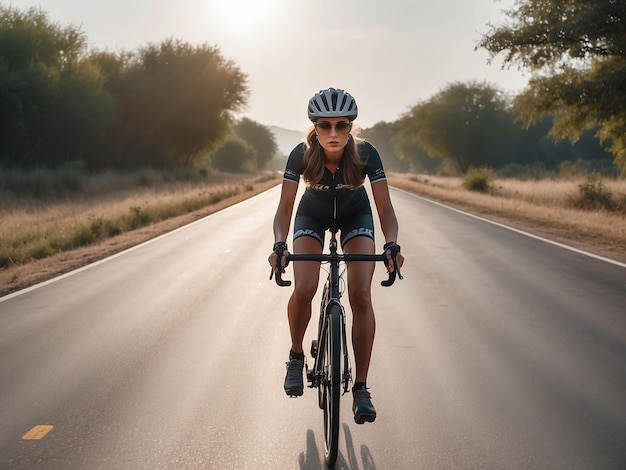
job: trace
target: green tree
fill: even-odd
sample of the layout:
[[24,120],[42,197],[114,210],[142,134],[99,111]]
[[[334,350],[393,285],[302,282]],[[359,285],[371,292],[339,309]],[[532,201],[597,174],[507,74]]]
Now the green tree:
[[229,140],[212,155],[210,160],[213,167],[221,171],[230,172],[240,172],[251,171],[256,168],[256,150],[247,142],[239,138],[234,138]]
[[16,164],[18,160],[18,156],[26,131],[26,123],[24,117],[23,103],[20,91],[22,87],[22,75],[18,72],[14,70],[5,58],[0,57],[0,163]]
[[179,40],[168,39],[158,44],[150,44],[128,59],[119,58],[117,64],[108,57],[102,59],[112,68],[128,62],[117,82],[111,82],[122,106],[121,118],[113,137],[114,155],[120,163],[133,165],[150,163],[158,164],[194,165],[202,155],[213,150],[223,143],[229,131],[234,113],[243,109],[246,103],[248,94],[245,75],[230,61],[224,59],[218,48],[206,45],[194,46]]
[[230,61],[224,59],[217,48],[206,45],[195,46],[173,39],[149,45],[134,53],[88,52],[86,39],[81,30],[71,25],[64,27],[52,22],[42,10],[33,8],[23,12],[14,8],[0,6],[0,165],[27,167],[41,166],[52,167],[78,161],[94,168],[151,165],[192,165],[224,142],[230,132],[234,114],[245,107],[248,94],[245,75]]
[[[24,11],[11,7],[0,7],[0,125],[4,138],[0,143],[0,157],[2,162],[17,166],[54,165],[78,158],[86,151],[73,136],[92,134],[95,127],[105,127],[111,118],[108,105],[110,98],[101,88],[102,78],[98,71],[82,65],[87,49],[86,37],[78,27],[70,26],[63,27],[51,21],[46,13],[39,9],[33,8]],[[71,111],[75,112],[74,117],[64,114]],[[80,114],[81,119],[77,119],[76,113]]]
[[108,131],[116,119],[117,102],[111,93],[105,89],[105,78],[97,65],[86,59],[64,70],[59,80],[56,103],[51,113],[55,116],[51,128],[51,134],[55,136],[56,146],[59,150],[58,163],[64,164],[74,161],[79,161],[91,168],[97,168],[106,167],[108,136]]
[[409,166],[408,170],[412,172],[435,174],[440,172],[444,161],[441,156],[431,156],[425,151],[417,141],[416,137],[413,133],[413,127],[409,122],[410,116],[406,115],[401,118],[392,124],[393,133],[390,137],[390,142],[399,159]]
[[517,0],[515,8],[505,12],[511,21],[501,25],[492,25],[488,34],[484,35],[477,47],[484,47],[493,56],[504,52],[505,65],[516,64],[532,73],[528,88],[515,99],[515,108],[519,117],[527,127],[548,113],[556,118],[549,134],[556,140],[568,139],[575,143],[585,130],[596,128],[598,138],[608,146],[618,165],[626,172],[626,2],[620,0]]
[[256,169],[263,169],[268,162],[274,157],[277,152],[278,147],[274,136],[268,127],[262,125],[248,118],[243,118],[234,125],[233,129],[236,136],[250,144],[255,149],[256,155]]
[[449,167],[464,174],[472,166],[478,167],[486,165],[498,167],[508,160],[515,147],[518,134],[517,129],[508,110],[508,102],[497,88],[485,83],[470,82],[466,83],[454,82],[428,100],[420,103],[412,108],[402,119],[403,132],[405,136],[412,140],[431,156],[443,157]]
[[397,124],[393,123],[381,122],[376,123],[373,127],[362,130],[361,136],[375,145],[381,156],[386,170],[390,170],[394,171],[403,172],[409,171],[411,167],[409,159],[403,159],[403,156],[399,154],[394,146],[393,140],[394,136],[397,131]]

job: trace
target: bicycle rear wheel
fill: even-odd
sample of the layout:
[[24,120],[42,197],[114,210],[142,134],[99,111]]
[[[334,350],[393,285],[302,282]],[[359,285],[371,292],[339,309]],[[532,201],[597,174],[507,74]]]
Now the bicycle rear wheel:
[[337,305],[332,305],[328,314],[325,336],[323,362],[324,378],[321,385],[323,389],[324,417],[325,451],[326,464],[330,467],[334,466],[338,453],[340,418],[341,376],[341,354],[342,350],[341,341],[341,308]]

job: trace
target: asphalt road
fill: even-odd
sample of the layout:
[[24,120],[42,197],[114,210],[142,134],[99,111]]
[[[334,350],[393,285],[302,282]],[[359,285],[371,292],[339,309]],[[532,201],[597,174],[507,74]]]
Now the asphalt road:
[[[285,308],[290,291],[268,281],[267,254],[272,244],[271,223],[279,192],[275,189],[145,244],[48,283],[0,299],[0,468],[57,469],[323,469],[323,420],[312,389],[299,399],[288,399],[281,389],[289,344]],[[377,285],[385,273],[377,269],[374,296],[378,327],[369,383],[379,417],[374,424],[357,425],[352,421],[350,396],[343,396],[340,454],[336,468],[363,469],[626,469],[626,267],[561,247],[394,190],[392,195],[401,225],[401,246],[407,259],[402,280],[388,290]]]

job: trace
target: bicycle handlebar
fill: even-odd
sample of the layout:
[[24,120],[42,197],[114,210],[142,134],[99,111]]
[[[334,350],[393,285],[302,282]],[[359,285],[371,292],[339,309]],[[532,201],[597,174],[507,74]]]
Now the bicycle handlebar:
[[[338,253],[334,255],[330,254],[293,254],[289,253],[287,257],[287,263],[290,261],[312,261],[325,262],[373,261],[386,261],[386,254],[340,254]],[[399,269],[395,265],[394,271],[388,273],[388,279],[381,281],[381,285],[385,287],[389,287],[395,282],[396,276],[403,279]],[[277,285],[284,287],[291,285],[291,281],[282,279],[282,274],[279,270],[276,274],[275,281]],[[271,275],[275,272],[272,270]]]

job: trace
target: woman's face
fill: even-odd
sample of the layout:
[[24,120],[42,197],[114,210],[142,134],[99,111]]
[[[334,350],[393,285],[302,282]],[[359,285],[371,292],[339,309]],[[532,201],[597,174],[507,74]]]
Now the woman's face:
[[353,124],[346,117],[331,117],[327,118],[321,117],[314,123],[318,141],[324,150],[327,157],[340,157],[343,153],[344,148],[347,144],[349,139],[349,134]]

